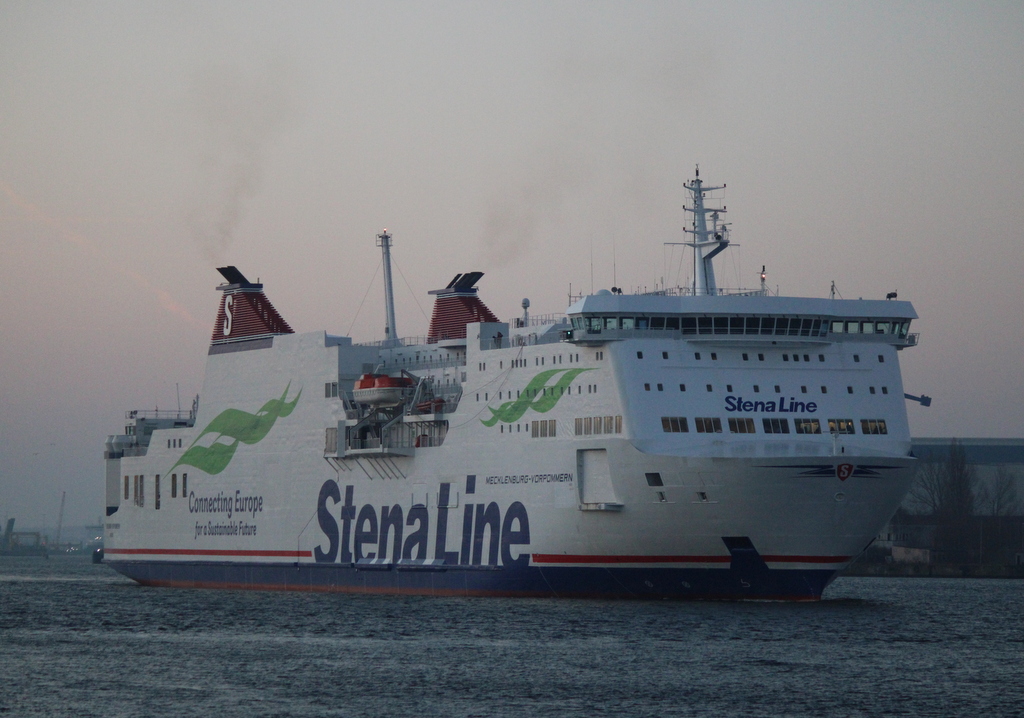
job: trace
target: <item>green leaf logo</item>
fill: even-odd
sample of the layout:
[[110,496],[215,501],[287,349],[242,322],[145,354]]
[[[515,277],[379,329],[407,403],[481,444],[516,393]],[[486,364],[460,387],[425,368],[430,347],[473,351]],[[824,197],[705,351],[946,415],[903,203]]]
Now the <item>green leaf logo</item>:
[[[491,427],[499,422],[512,423],[518,420],[530,409],[542,413],[550,411],[556,404],[575,378],[583,372],[593,370],[584,368],[582,369],[557,369],[540,372],[532,379],[516,400],[504,403],[496,409],[488,407],[492,414],[490,418],[480,421],[486,426]],[[564,374],[555,384],[548,386],[546,382],[560,373]]]
[[[220,473],[228,466],[240,442],[251,445],[259,442],[266,437],[278,418],[287,417],[294,409],[301,395],[301,389],[291,402],[285,402],[290,382],[279,399],[269,400],[255,415],[236,409],[227,409],[215,417],[191,444],[171,470],[180,465],[192,466],[212,475]],[[198,445],[199,441],[211,433],[216,435],[209,446]]]

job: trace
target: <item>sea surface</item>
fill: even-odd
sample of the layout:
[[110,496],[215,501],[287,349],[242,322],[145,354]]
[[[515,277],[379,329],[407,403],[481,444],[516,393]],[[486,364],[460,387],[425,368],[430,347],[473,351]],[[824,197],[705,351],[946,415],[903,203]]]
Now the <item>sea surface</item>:
[[85,558],[54,558],[0,558],[0,714],[19,716],[194,716],[224,718],[235,716],[928,716],[1019,716],[1024,714],[1024,580],[839,578],[816,604],[393,597],[144,588]]

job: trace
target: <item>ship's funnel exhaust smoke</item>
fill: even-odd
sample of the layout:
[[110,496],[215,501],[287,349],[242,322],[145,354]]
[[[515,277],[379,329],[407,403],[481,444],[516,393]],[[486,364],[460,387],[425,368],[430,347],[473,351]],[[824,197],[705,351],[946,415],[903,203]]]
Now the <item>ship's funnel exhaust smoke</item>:
[[544,227],[560,221],[563,208],[573,191],[584,183],[587,172],[582,158],[560,150],[539,151],[518,170],[518,179],[510,177],[486,210],[484,230],[485,258],[489,265],[500,267],[529,252]]
[[194,73],[189,91],[188,102],[195,124],[195,148],[198,152],[198,180],[188,216],[189,224],[201,250],[211,264],[223,263],[226,251],[231,245],[248,203],[259,191],[269,150],[282,133],[291,114],[291,101],[286,69],[281,63],[269,63],[255,70],[244,71],[237,66],[207,65]]

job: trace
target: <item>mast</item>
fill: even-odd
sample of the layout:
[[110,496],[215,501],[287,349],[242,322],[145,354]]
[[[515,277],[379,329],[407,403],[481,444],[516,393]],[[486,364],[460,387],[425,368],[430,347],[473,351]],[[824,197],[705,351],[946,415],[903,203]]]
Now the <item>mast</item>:
[[[718,293],[711,259],[724,250],[729,243],[725,226],[719,224],[719,215],[726,213],[725,209],[705,208],[704,203],[705,193],[726,188],[724,184],[719,187],[704,187],[697,166],[695,179],[684,186],[691,192],[693,205],[683,209],[694,214],[693,229],[683,229],[686,233],[694,235],[694,241],[685,243],[694,249],[693,285],[693,295],[714,295]],[[709,229],[707,216],[710,212],[712,216],[711,228]]]
[[56,544],[59,550],[62,531],[62,527],[66,493],[66,491],[63,491],[60,506],[58,523],[56,540]]
[[377,236],[377,244],[382,250],[382,260],[384,272],[386,323],[385,330],[385,346],[395,346],[398,342],[397,332],[395,326],[395,315],[390,253],[391,241],[391,236],[385,227],[383,232]]

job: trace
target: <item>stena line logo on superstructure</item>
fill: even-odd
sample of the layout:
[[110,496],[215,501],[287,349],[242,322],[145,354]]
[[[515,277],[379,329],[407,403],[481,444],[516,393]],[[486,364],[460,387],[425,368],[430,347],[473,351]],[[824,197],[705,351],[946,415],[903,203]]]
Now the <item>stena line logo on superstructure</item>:
[[436,507],[428,508],[422,504],[413,505],[406,513],[400,504],[378,507],[368,503],[357,508],[353,485],[344,486],[344,501],[339,483],[328,479],[321,487],[317,503],[317,522],[327,542],[314,548],[314,560],[319,563],[356,563],[373,560],[378,563],[404,561],[427,561],[450,566],[498,566],[528,566],[529,552],[518,549],[530,544],[529,518],[522,502],[514,501],[503,512],[497,502],[467,503],[462,507],[461,540],[456,543],[450,525],[451,483],[440,483]]
[[748,412],[783,413],[815,413],[818,408],[816,402],[808,402],[798,401],[793,397],[788,397],[788,404],[786,397],[780,397],[778,402],[771,400],[767,401],[759,400],[754,401],[744,400],[742,396],[734,396],[730,395],[725,398],[725,410],[730,413],[739,411]]

